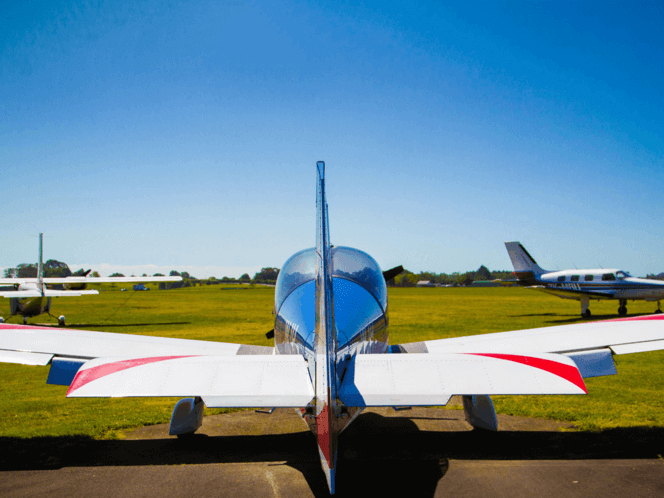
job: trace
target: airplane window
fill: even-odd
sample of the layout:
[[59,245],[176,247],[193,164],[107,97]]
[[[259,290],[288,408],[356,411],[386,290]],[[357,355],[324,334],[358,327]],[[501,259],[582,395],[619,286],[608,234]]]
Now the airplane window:
[[593,281],[594,279],[594,275],[585,275],[584,280],[587,281]]
[[631,276],[626,272],[622,271],[618,271],[617,273],[616,271],[616,276],[620,279],[626,278]]
[[375,260],[368,254],[360,250],[348,247],[339,246],[332,249],[333,267],[333,276],[345,278],[355,282],[363,287],[372,294],[385,311],[387,305],[387,290],[381,269]]
[[557,278],[558,282],[564,282],[566,277],[565,276],[561,276]]
[[579,280],[580,276],[578,275],[574,275],[571,277],[571,281],[574,282],[580,281]]
[[607,273],[602,275],[602,281],[613,281],[617,279],[613,273]]
[[[369,291],[385,310],[387,306],[387,290],[383,276],[379,266],[373,258],[362,251],[347,247],[334,247],[332,251],[333,277],[341,277],[356,283]],[[275,291],[275,302],[276,310],[280,309],[287,296],[301,285],[316,278],[316,251],[314,247],[299,252],[292,256],[284,265],[278,276]]]

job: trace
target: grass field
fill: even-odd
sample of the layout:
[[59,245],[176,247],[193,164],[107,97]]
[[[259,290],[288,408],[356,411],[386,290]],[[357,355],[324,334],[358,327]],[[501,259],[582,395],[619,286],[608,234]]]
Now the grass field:
[[[274,345],[264,335],[272,326],[273,288],[226,285],[189,288],[169,291],[123,292],[107,287],[97,296],[53,299],[52,311],[54,315],[64,314],[72,328],[262,345]],[[390,288],[389,293],[390,343],[398,343],[581,322],[579,302],[565,300],[518,288]],[[65,399],[66,387],[46,385],[48,367],[32,367],[0,363],[0,437],[60,436],[77,434],[98,437],[119,437],[123,429],[145,425],[168,422],[175,400],[170,398],[126,399]],[[586,430],[634,426],[664,426],[664,351],[634,355],[615,356],[619,376],[587,379],[588,396],[493,396],[497,411],[501,413],[567,420]],[[594,319],[612,319],[617,317],[617,303],[612,301],[590,303]],[[652,303],[628,303],[629,315],[652,313],[656,306]],[[32,319],[29,323],[54,322],[45,315]],[[0,306],[0,315],[8,316],[8,299]]]

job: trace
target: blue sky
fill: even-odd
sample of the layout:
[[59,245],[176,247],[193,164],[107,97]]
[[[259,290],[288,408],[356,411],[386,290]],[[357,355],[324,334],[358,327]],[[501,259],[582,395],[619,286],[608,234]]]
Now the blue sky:
[[138,273],[176,269],[198,276],[235,276],[267,266],[281,267],[290,254],[315,243],[315,161],[326,160],[332,243],[365,249],[384,269],[400,264],[413,271],[447,272],[476,270],[482,263],[492,269],[512,269],[503,242],[519,239],[545,269],[621,267],[637,275],[664,271],[662,186],[664,182],[664,36],[664,7],[657,3],[620,2],[446,3],[263,3],[241,0],[213,2],[57,2],[4,1],[0,7],[0,166],[3,188],[0,268],[37,260],[37,233],[45,232],[45,257],[100,270]]

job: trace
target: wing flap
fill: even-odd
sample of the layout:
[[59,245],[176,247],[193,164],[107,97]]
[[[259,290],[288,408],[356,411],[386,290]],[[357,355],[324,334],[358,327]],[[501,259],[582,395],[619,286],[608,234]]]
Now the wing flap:
[[314,394],[306,363],[303,357],[298,355],[245,355],[241,356],[173,356],[121,358],[105,358],[88,361],[79,370],[70,386],[67,397],[178,397],[201,396],[208,406],[223,407],[301,407],[310,402]]
[[445,405],[452,395],[585,394],[586,389],[578,369],[573,360],[562,355],[548,354],[538,354],[522,355],[481,353],[469,354],[421,354],[358,355],[350,363],[339,391],[339,397],[348,406],[389,406],[406,405],[410,406]]

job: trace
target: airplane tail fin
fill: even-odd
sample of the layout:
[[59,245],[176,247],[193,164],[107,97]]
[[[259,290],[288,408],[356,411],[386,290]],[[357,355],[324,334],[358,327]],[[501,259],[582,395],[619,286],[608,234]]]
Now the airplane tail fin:
[[328,230],[329,224],[327,204],[325,194],[325,163],[320,160],[317,164],[317,241],[316,246],[317,258],[315,296],[316,302],[314,350],[315,358],[315,411],[316,419],[315,430],[322,466],[325,473],[331,493],[334,493],[337,450],[337,441],[339,432],[336,420],[337,387],[336,378],[336,331],[333,308],[332,269],[331,249]]
[[517,241],[512,242],[504,242],[513,265],[515,274],[519,280],[526,282],[532,280],[536,280],[534,278],[548,272],[540,267],[524,247]]
[[37,276],[38,282],[38,287],[43,296],[44,289],[43,280],[43,233],[39,233],[39,254],[38,269]]

